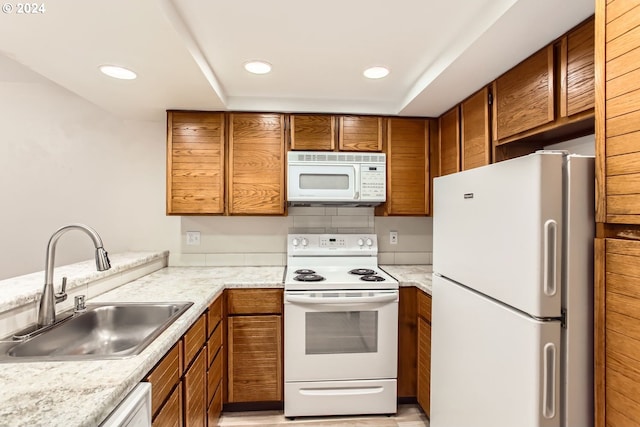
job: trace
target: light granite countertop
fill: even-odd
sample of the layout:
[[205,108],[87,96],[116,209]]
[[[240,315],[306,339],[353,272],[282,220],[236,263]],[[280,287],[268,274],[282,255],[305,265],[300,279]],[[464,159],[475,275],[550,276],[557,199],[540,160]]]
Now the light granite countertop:
[[381,265],[380,267],[396,279],[397,279],[401,287],[414,286],[420,289],[430,295],[432,294],[432,265]]
[[[95,426],[100,424],[119,403],[145,376],[225,288],[258,287],[269,287],[282,288],[285,267],[168,267],[147,275],[94,298],[88,302],[169,302],[192,301],[193,305],[139,355],[125,359],[116,360],[57,362],[0,363],[0,426]],[[415,286],[430,293],[431,285],[431,266],[419,265],[406,266],[388,265],[382,268],[401,282],[399,286]],[[5,307],[15,302],[4,300]],[[93,265],[87,265],[87,271],[93,270]],[[78,284],[83,280],[78,272]],[[145,253],[143,257],[153,256]]]

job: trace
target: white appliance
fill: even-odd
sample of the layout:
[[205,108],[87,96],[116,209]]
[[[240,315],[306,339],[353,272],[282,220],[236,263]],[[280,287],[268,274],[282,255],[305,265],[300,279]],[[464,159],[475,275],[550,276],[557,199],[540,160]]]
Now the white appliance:
[[104,427],[152,427],[151,401],[151,383],[142,382],[133,389],[100,426]]
[[397,364],[398,282],[377,266],[377,240],[375,235],[329,234],[288,234],[288,261],[284,284],[284,360],[285,382],[284,413],[285,417],[328,415],[392,413],[397,412]]
[[382,153],[299,151],[289,151],[287,158],[288,183],[287,200],[290,205],[300,205],[305,206],[322,205],[374,206],[386,201],[386,155]]
[[594,158],[546,151],[434,179],[434,223],[431,388],[431,426],[520,427],[588,427],[593,425],[593,310]]

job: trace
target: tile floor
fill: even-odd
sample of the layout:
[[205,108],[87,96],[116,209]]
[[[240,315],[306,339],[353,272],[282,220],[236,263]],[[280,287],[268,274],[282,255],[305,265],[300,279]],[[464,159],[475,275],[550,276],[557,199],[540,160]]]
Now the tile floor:
[[289,420],[284,417],[282,411],[231,412],[223,413],[217,425],[221,427],[273,427],[292,426],[315,427],[429,427],[429,421],[417,405],[398,405],[398,413],[394,416],[379,415],[363,416],[306,417]]

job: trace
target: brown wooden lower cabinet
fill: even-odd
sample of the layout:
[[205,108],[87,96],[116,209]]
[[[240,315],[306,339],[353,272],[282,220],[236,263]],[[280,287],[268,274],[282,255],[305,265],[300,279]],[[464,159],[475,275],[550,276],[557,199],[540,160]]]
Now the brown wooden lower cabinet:
[[185,374],[182,382],[183,386],[184,398],[183,402],[185,427],[204,427],[206,422],[207,417],[205,370],[206,352],[203,348]]
[[417,306],[416,299],[417,289],[413,287],[401,287],[400,290],[398,313],[398,367],[397,392],[398,398],[402,400],[416,398],[417,378],[416,372],[417,358],[416,345],[417,347],[416,334]]
[[[596,407],[600,409],[596,414],[596,424],[610,426],[640,426],[640,262],[640,241],[608,238],[604,242],[604,260],[600,257],[596,257],[597,272],[595,305],[596,303]],[[603,239],[596,239],[596,253],[602,253]]]
[[283,310],[283,289],[229,289],[225,291],[227,332],[226,347],[227,367],[226,376],[223,381],[226,381],[226,399],[223,403],[240,404],[262,402],[282,402],[283,398],[282,314]]
[[232,316],[228,318],[228,403],[279,401],[283,400],[282,381],[282,320],[281,315],[257,315],[253,316]]
[[153,419],[152,423],[153,427],[179,427],[183,425],[182,408],[182,387],[178,384],[174,389],[169,398]]
[[424,412],[429,416],[430,414],[430,383],[431,361],[431,296],[419,290],[418,291],[418,323],[417,328],[418,332],[417,342],[418,351],[417,376],[417,399]]
[[[222,393],[220,392],[222,381],[222,328],[221,303],[218,297],[210,306],[207,312],[203,313],[176,344],[150,372],[145,379],[152,384],[152,407],[153,425],[165,427],[177,426],[196,427],[215,426],[221,411]],[[213,382],[214,389],[209,391],[210,384],[217,376],[218,380]],[[208,331],[213,331],[207,341]],[[216,352],[211,355],[209,348]],[[216,313],[209,313],[212,309]]]

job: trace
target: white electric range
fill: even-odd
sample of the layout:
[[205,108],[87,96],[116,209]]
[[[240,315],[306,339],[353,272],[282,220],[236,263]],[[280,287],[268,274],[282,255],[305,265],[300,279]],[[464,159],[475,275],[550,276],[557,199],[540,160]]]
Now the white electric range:
[[377,237],[373,234],[289,234],[288,240],[287,270],[284,283],[285,291],[284,305],[285,325],[285,405],[284,412],[286,417],[327,415],[395,413],[397,409],[397,369],[398,281],[378,267]]

